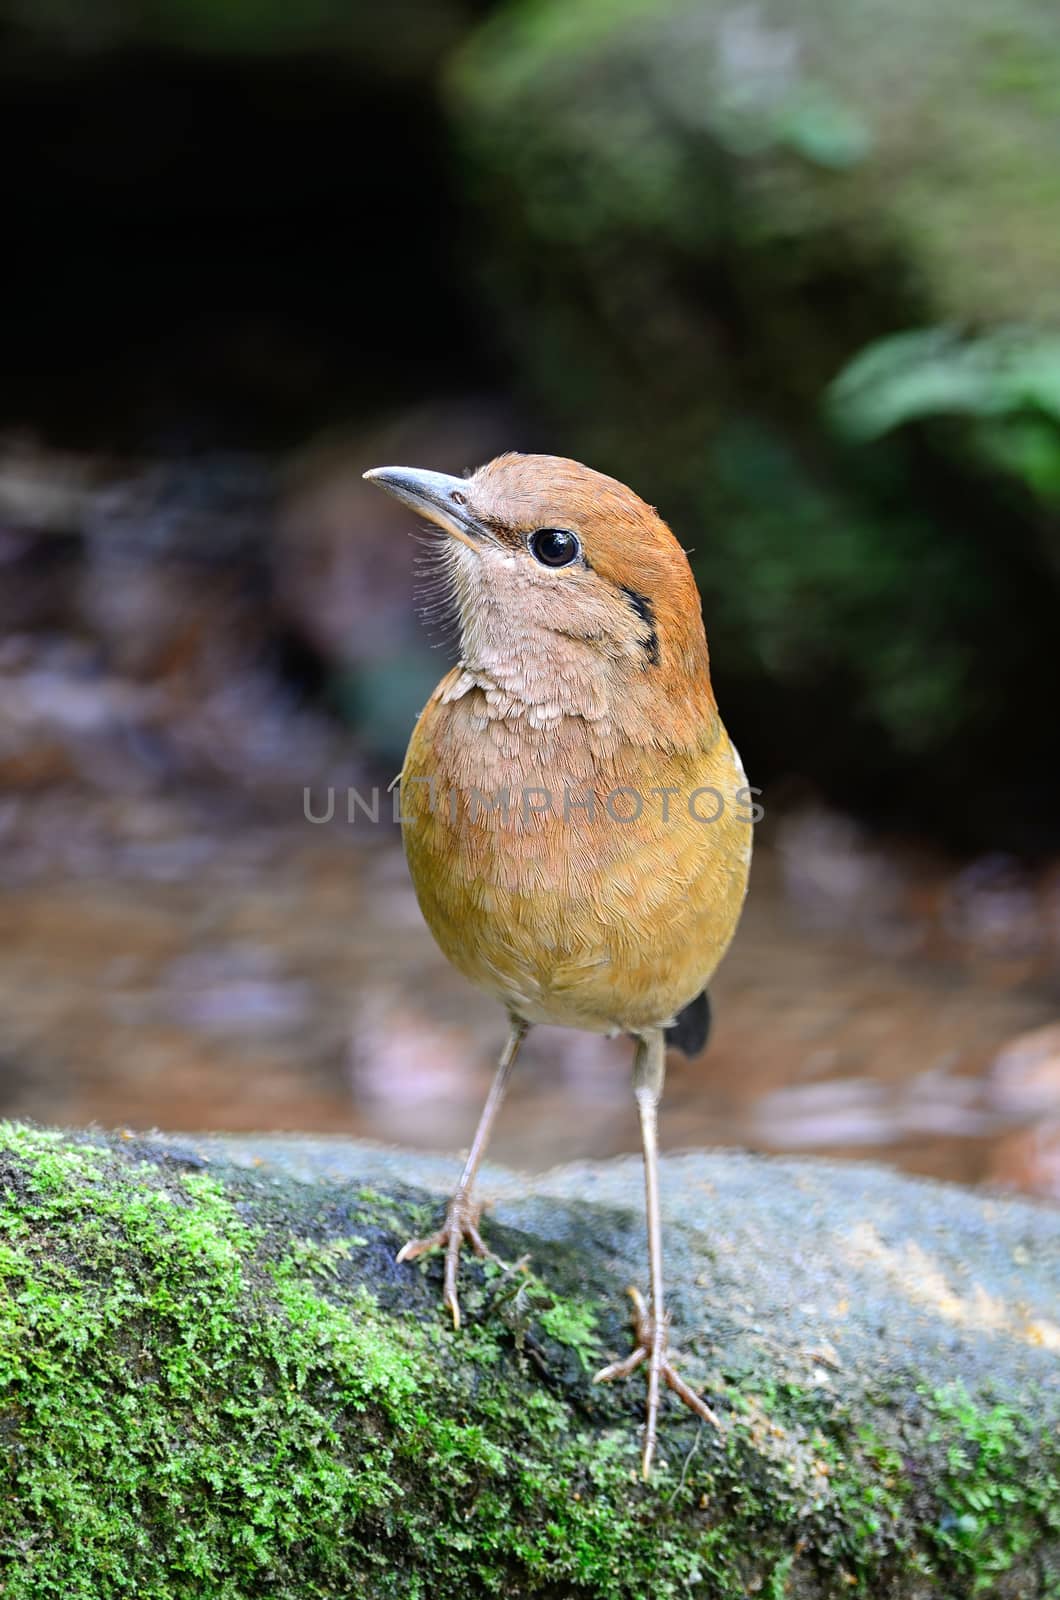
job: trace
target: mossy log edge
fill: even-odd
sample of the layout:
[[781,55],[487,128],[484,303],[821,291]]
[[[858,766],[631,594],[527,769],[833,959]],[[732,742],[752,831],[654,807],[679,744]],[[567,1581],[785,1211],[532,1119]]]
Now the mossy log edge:
[[464,1326],[455,1334],[438,1310],[438,1263],[397,1267],[399,1242],[433,1224],[452,1162],[340,1140],[143,1138],[64,1133],[8,1123],[0,1135],[0,1587],[7,1600],[273,1596],[530,1597],[1050,1595],[1060,1593],[1060,1456],[1055,1307],[1060,1221],[1052,1210],[862,1168],[719,1154],[667,1157],[662,1169],[675,1330],[687,1378],[707,1389],[725,1424],[719,1435],[676,1408],[664,1416],[662,1463],[646,1486],[637,1471],[642,1384],[594,1388],[592,1370],[629,1343],[623,1289],[643,1272],[638,1164],[628,1159],[529,1179],[490,1169],[488,1236],[508,1263],[464,1267]]

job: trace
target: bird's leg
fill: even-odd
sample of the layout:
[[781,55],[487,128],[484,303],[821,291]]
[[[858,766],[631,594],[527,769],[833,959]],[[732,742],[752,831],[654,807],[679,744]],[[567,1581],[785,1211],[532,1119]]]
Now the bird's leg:
[[702,1399],[678,1376],[669,1359],[667,1335],[668,1319],[664,1304],[662,1265],[662,1235],[658,1183],[657,1110],[663,1087],[665,1064],[665,1036],[662,1029],[654,1029],[637,1038],[633,1077],[634,1089],[640,1119],[644,1160],[650,1287],[650,1309],[636,1288],[629,1289],[634,1306],[634,1350],[629,1356],[602,1369],[593,1381],[612,1381],[626,1377],[647,1362],[648,1398],[643,1457],[643,1476],[648,1479],[656,1444],[660,1388],[663,1382],[702,1419],[720,1428],[720,1421]]
[[512,1016],[510,1032],[483,1110],[459,1181],[448,1206],[444,1224],[437,1233],[427,1238],[408,1241],[397,1255],[397,1262],[410,1261],[436,1248],[445,1248],[444,1303],[449,1309],[456,1329],[460,1324],[460,1312],[457,1291],[457,1273],[461,1246],[466,1238],[476,1256],[485,1257],[491,1255],[478,1231],[479,1205],[471,1199],[474,1181],[497,1114],[503,1101],[511,1071],[529,1026],[522,1019]]

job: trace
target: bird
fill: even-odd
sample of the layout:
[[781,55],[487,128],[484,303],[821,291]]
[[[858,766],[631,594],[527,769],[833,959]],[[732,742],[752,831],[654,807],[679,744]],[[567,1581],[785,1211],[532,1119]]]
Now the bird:
[[648,1299],[632,1286],[634,1349],[595,1375],[603,1383],[645,1370],[648,1389],[641,1470],[651,1476],[664,1385],[706,1422],[719,1425],[711,1406],[679,1376],[669,1348],[659,1194],[657,1119],[668,1042],[692,1055],[704,1046],[710,1016],[707,987],[736,930],[747,887],[757,811],[743,766],[718,714],[698,590],[685,551],[656,510],[620,481],[563,456],[507,452],[465,476],[398,466],[370,469],[363,476],[427,520],[459,629],[459,660],[441,679],[414,727],[399,778],[403,845],[421,911],[442,952],[467,979],[499,1000],[509,1019],[507,1038],[469,1153],[439,1232],[403,1245],[400,1262],[444,1249],[444,1303],[459,1328],[458,1272],[462,1247],[486,1257],[473,1183],[529,1027],[542,1022],[633,1039],[633,1077],[643,1152],[648,1252]]

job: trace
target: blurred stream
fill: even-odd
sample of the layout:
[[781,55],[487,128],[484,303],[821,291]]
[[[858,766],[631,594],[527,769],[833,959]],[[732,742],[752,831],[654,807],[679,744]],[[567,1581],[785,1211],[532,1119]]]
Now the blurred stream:
[[[0,811],[0,1113],[63,1123],[222,1130],[311,1129],[455,1150],[469,1141],[503,1030],[499,1011],[447,966],[421,922],[392,823],[314,826],[301,817],[301,791],[270,820],[218,806],[216,794],[103,797],[59,789],[7,798]],[[884,853],[846,819],[806,809],[763,827],[744,923],[714,985],[715,1036],[702,1060],[672,1057],[661,1131],[666,1148],[720,1144],[882,1159],[912,1171],[966,1181],[986,1180],[1060,1198],[1060,1032],[1056,978],[1060,925],[1060,873],[1029,879],[1001,860],[955,869],[895,847]],[[496,1158],[530,1168],[637,1148],[627,1043],[541,1027],[531,1035],[495,1140]]]

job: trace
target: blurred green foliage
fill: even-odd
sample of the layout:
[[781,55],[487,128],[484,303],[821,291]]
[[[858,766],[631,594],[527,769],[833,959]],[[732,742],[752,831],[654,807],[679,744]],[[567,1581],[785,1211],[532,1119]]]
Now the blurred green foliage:
[[992,737],[1015,739],[1038,775],[1060,754],[1042,683],[1042,653],[1055,653],[1060,292],[1060,164],[1042,158],[1056,144],[1060,38],[1047,0],[1014,0],[1002,19],[991,0],[946,0],[929,10],[913,0],[766,0],[752,8],[714,0],[513,0],[496,12],[453,63],[448,92],[466,174],[484,221],[483,287],[503,313],[520,369],[570,451],[630,482],[661,507],[692,553],[730,720],[756,770],[809,772],[842,791],[897,779],[914,796],[975,784],[998,797],[1015,776],[982,760]]
[[1020,480],[1046,504],[1060,504],[1060,336],[1017,328],[1001,328],[974,339],[962,339],[954,329],[920,330],[880,339],[852,360],[831,386],[827,400],[837,427],[853,440],[870,441],[910,421],[955,416],[972,419],[971,448]]

